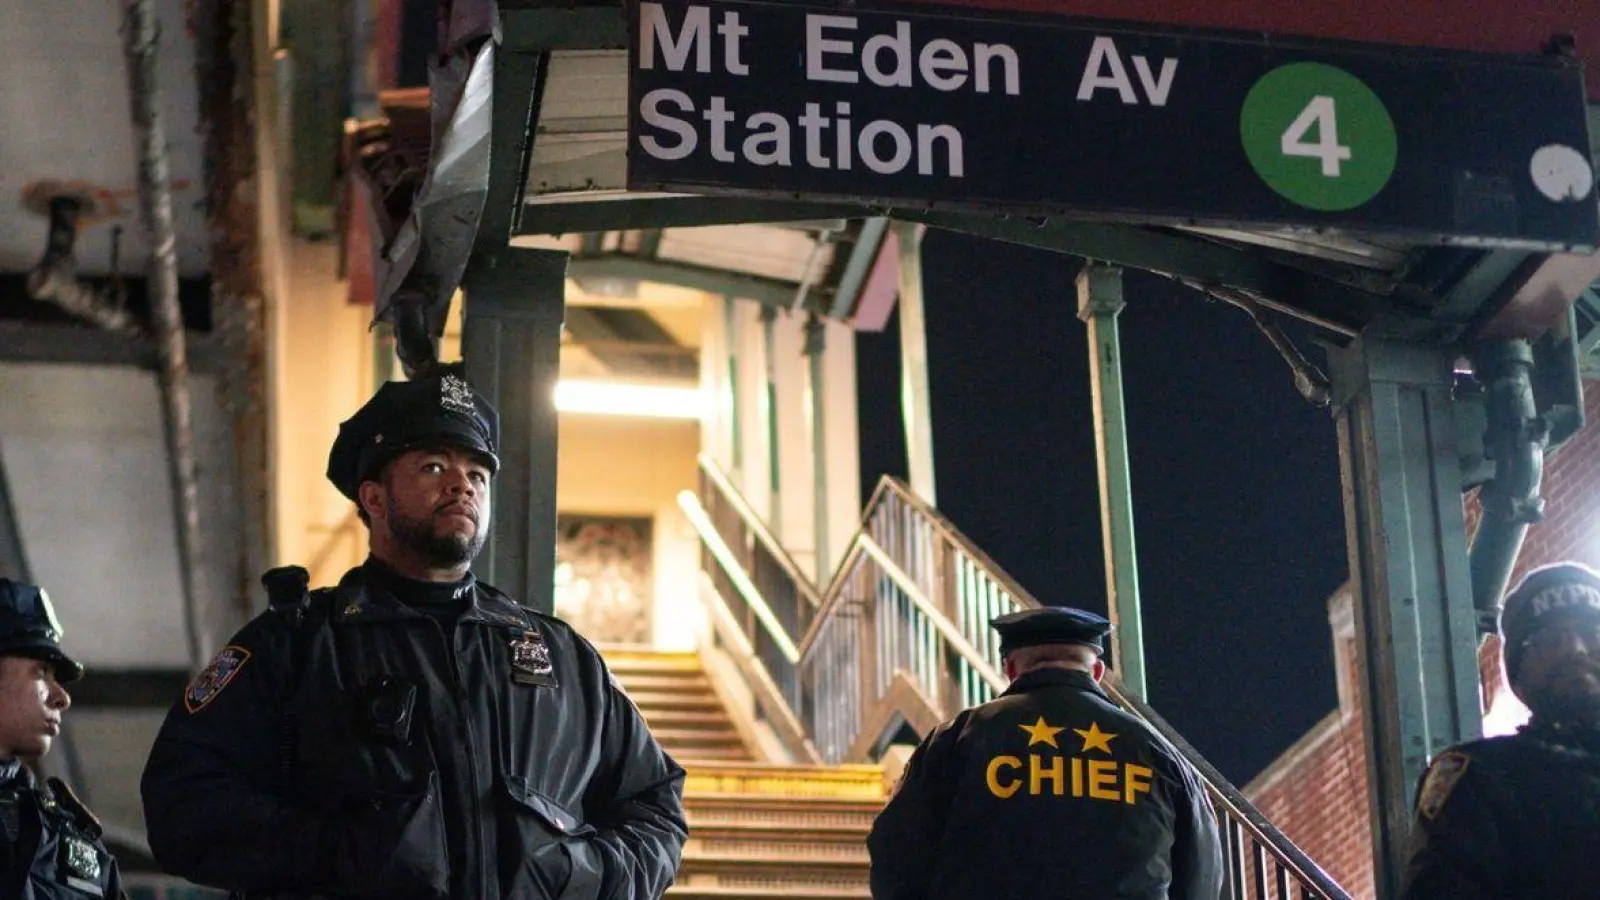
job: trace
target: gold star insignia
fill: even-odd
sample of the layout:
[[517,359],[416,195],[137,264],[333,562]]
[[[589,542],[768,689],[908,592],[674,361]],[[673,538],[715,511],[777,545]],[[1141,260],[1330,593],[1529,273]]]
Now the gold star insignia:
[[1117,734],[1104,732],[1099,729],[1097,723],[1092,723],[1088,730],[1080,729],[1074,729],[1075,733],[1082,737],[1084,742],[1082,750],[1086,752],[1092,749],[1102,750],[1108,754],[1112,753],[1109,743],[1112,739],[1117,738]]
[[1045,743],[1052,747],[1060,749],[1055,736],[1066,727],[1053,727],[1048,725],[1042,715],[1034,725],[1019,725],[1018,727],[1030,734],[1029,746],[1039,743]]

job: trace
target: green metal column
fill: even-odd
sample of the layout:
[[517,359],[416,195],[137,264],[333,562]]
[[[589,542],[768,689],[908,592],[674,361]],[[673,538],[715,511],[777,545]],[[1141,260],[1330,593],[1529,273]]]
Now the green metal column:
[[1095,413],[1095,430],[1109,614],[1116,627],[1111,636],[1113,662],[1125,687],[1139,696],[1148,699],[1144,655],[1126,421],[1122,390],[1118,316],[1124,307],[1122,269],[1093,263],[1086,265],[1077,278],[1078,316],[1088,327],[1092,397]]
[[1414,792],[1429,757],[1449,744],[1478,737],[1481,731],[1477,654],[1452,390],[1454,354],[1448,349],[1386,338],[1370,329],[1347,348],[1330,349],[1334,415],[1337,420],[1366,735],[1377,893],[1379,900],[1398,898]]
[[825,375],[826,327],[819,315],[811,314],[806,321],[804,349],[808,362],[808,412],[811,440],[813,479],[813,517],[816,566],[814,576],[817,585],[827,585],[832,575],[829,542],[828,449],[826,439],[826,384]]
[[566,252],[508,248],[468,269],[464,284],[463,354],[470,382],[498,408],[501,418],[499,455],[501,466],[492,489],[492,522],[489,540],[475,568],[478,576],[544,614],[553,612],[558,430],[553,396],[560,372],[560,341],[564,315]]
[[932,506],[937,506],[931,415],[931,394],[927,353],[921,247],[924,227],[919,224],[895,221],[890,224],[898,243],[898,294],[901,359],[901,402],[906,438],[909,483],[914,494]]
[[777,376],[775,324],[778,310],[769,306],[763,306],[760,311],[762,334],[763,386],[759,401],[759,413],[764,445],[770,502],[767,514],[767,525],[772,534],[780,540],[783,536],[782,502],[780,470],[781,457],[779,425],[777,407]]
[[727,463],[731,471],[741,471],[743,464],[740,405],[739,400],[739,345],[740,331],[738,321],[738,300],[726,295],[721,301],[724,319],[723,344],[726,351],[726,386],[722,400],[725,413],[725,425],[730,431],[730,458]]

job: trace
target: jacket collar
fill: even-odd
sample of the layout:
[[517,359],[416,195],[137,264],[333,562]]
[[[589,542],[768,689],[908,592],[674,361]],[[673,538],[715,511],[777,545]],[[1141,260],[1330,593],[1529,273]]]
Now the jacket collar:
[[[426,619],[425,615],[403,604],[388,591],[372,581],[362,567],[356,567],[345,574],[332,594],[333,608],[330,613],[332,620],[341,623],[381,623],[399,620]],[[534,626],[527,611],[500,592],[472,578],[461,590],[471,591],[471,603],[460,619],[459,623],[531,630]]]
[[1096,694],[1105,697],[1104,692],[1089,673],[1077,670],[1054,667],[1043,667],[1024,674],[1011,683],[1002,696],[1008,696],[1046,687],[1068,687]]

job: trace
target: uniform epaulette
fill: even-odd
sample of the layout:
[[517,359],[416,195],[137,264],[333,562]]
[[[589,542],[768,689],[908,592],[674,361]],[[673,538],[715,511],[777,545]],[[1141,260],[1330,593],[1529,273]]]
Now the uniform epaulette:
[[51,777],[46,781],[57,803],[74,818],[78,826],[97,840],[104,830],[99,820],[64,782],[55,777]]
[[294,617],[303,613],[310,600],[308,569],[298,566],[286,566],[272,569],[261,575],[261,581],[268,594],[269,607],[277,612]]

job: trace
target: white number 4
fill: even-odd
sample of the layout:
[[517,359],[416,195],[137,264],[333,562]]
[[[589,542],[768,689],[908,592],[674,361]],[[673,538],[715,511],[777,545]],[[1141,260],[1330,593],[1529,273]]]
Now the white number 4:
[[[1284,132],[1281,137],[1281,151],[1286,156],[1321,159],[1321,173],[1327,177],[1339,177],[1341,168],[1340,162],[1352,158],[1351,147],[1338,143],[1335,105],[1333,97],[1319,95],[1313,98]],[[1318,136],[1314,143],[1305,139],[1314,126]]]

